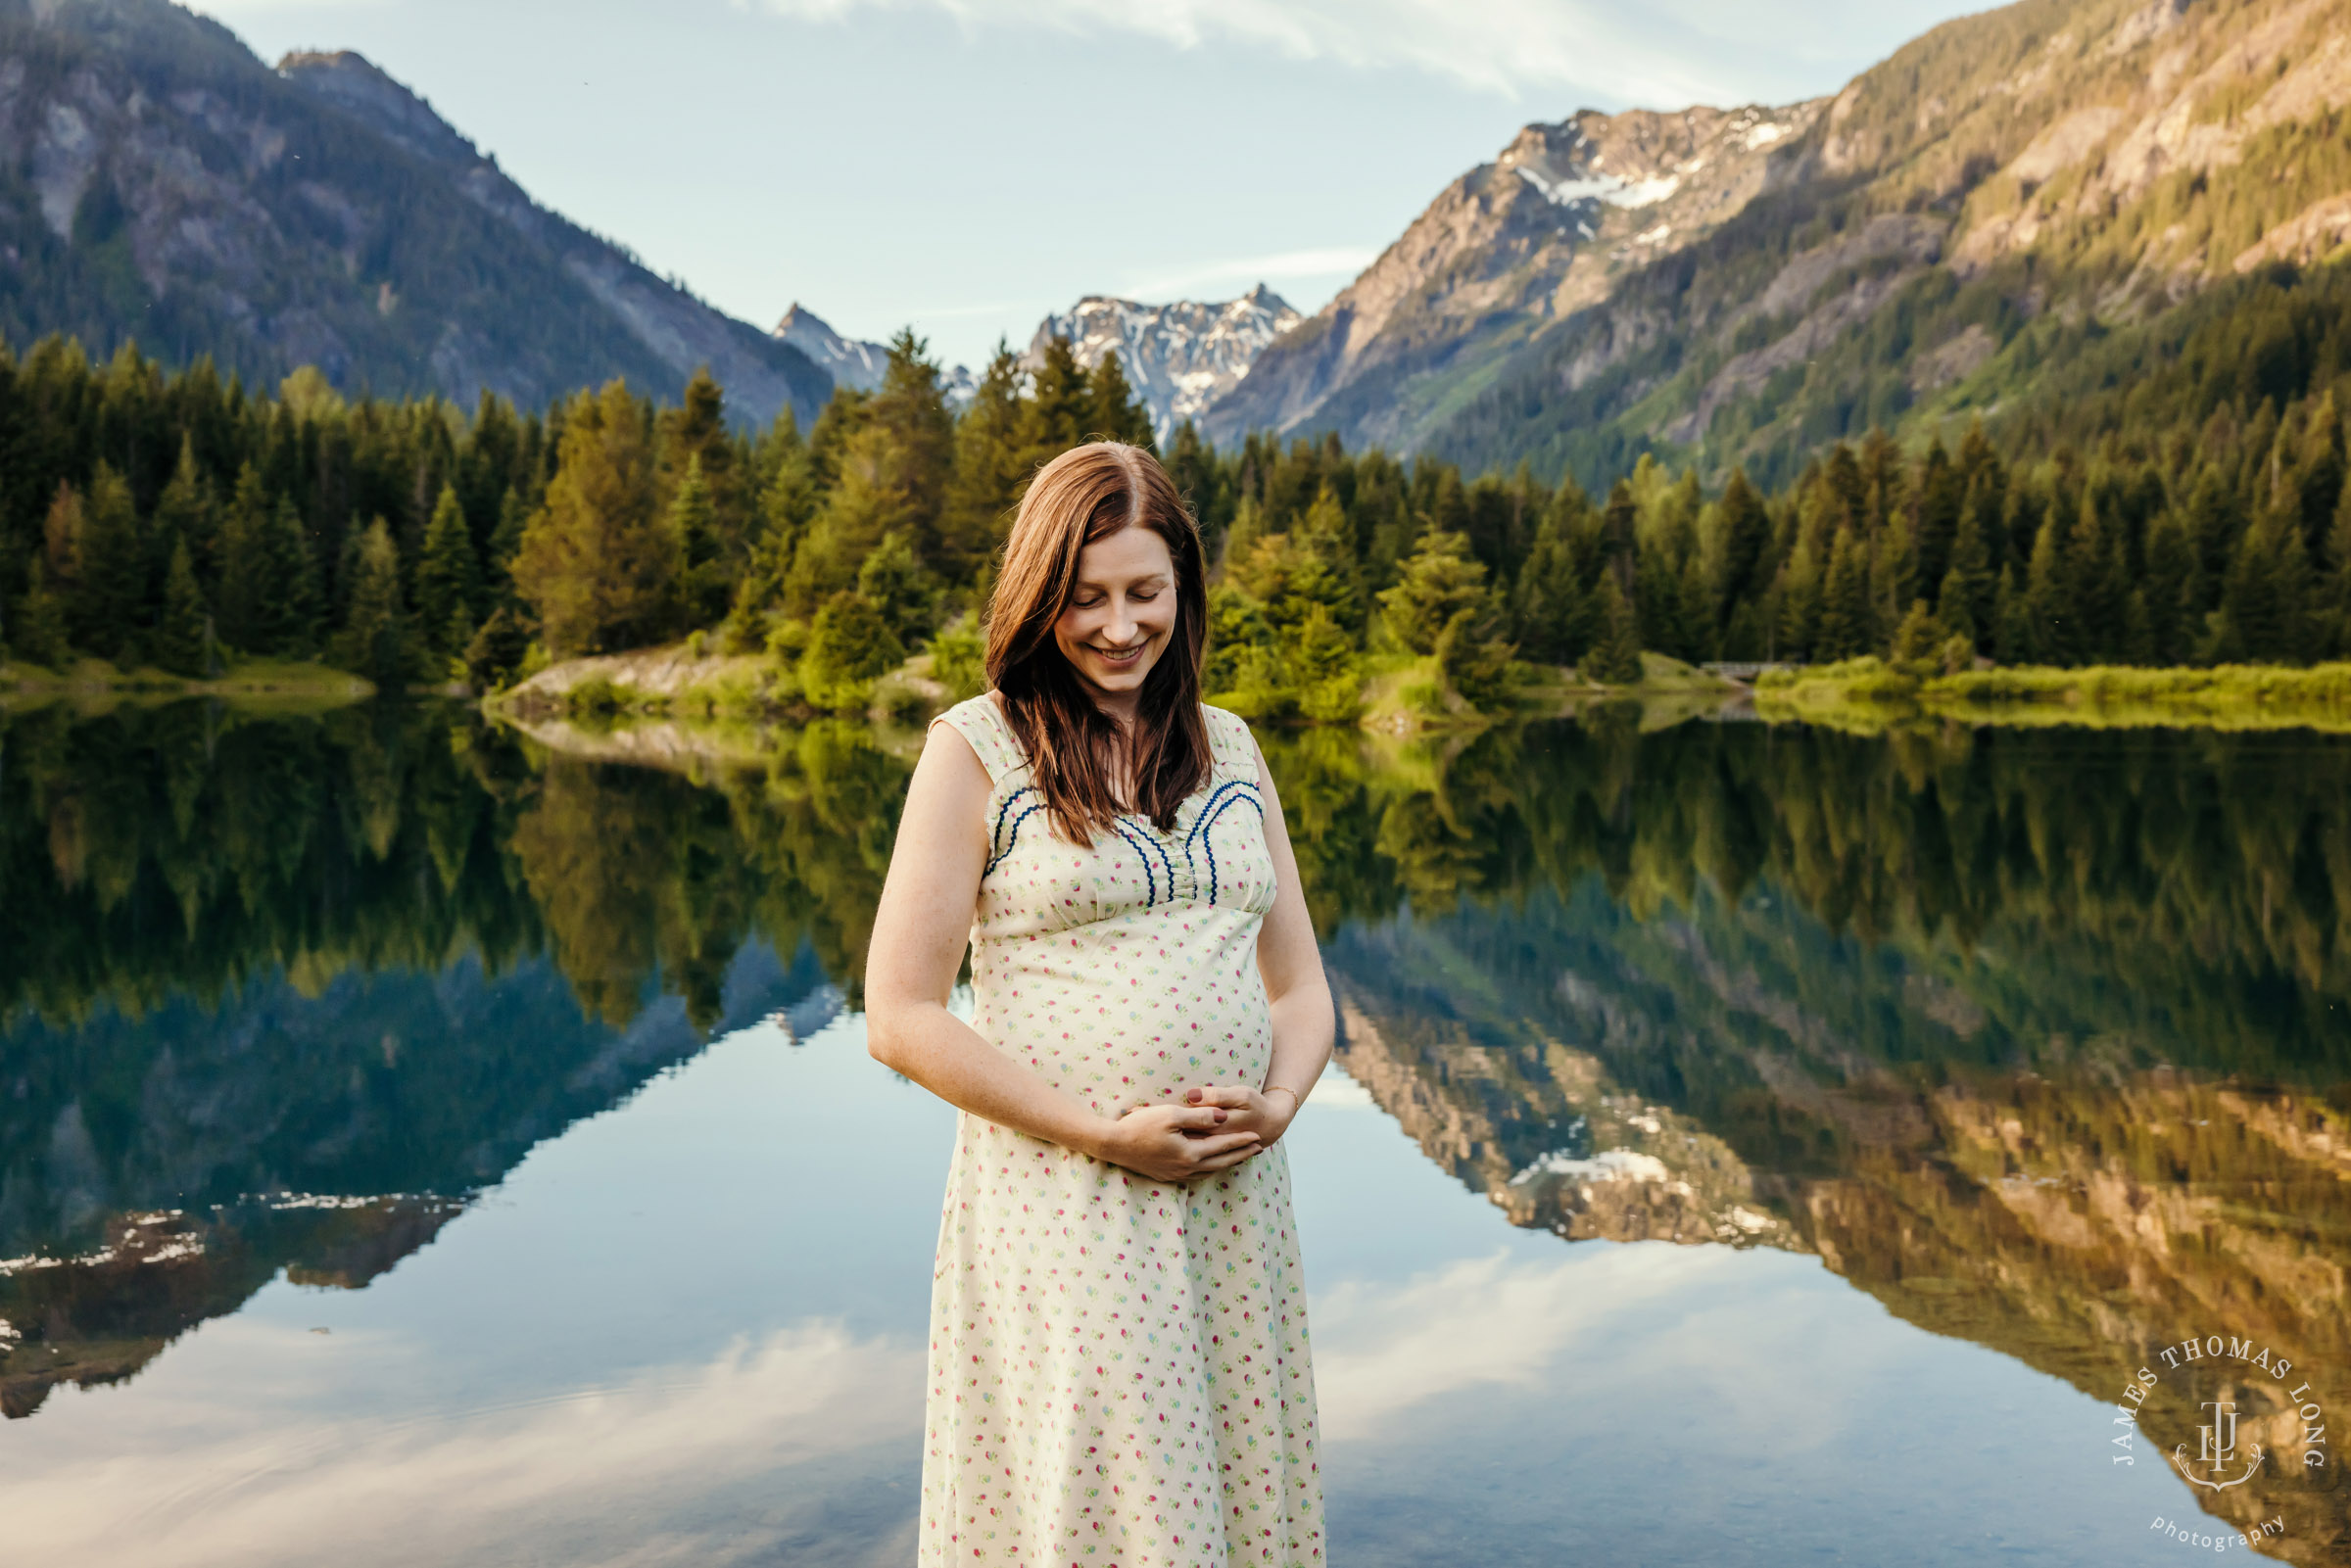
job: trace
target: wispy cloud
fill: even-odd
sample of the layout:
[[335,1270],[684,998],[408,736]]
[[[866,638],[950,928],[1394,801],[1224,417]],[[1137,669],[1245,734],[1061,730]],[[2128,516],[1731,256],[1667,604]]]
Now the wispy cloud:
[[1323,0],[737,0],[795,19],[835,23],[866,10],[934,11],[973,30],[992,26],[1030,26],[1080,34],[1120,31],[1153,37],[1186,50],[1219,40],[1267,49],[1299,59],[1326,59],[1353,66],[1416,69],[1508,98],[1570,88],[1657,107],[1737,100],[1731,76],[1702,65],[1711,41],[1683,27],[1659,26],[1644,11],[1566,0],[1350,0],[1342,6]]
[[1206,262],[1127,285],[1122,292],[1144,298],[1178,295],[1221,285],[1242,285],[1355,276],[1376,259],[1377,250],[1370,247],[1325,247]]

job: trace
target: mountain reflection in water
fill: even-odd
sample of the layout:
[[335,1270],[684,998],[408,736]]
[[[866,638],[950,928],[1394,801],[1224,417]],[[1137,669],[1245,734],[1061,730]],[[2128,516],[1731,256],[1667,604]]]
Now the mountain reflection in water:
[[[2207,1331],[2256,1339],[2351,1401],[2351,746],[2319,736],[1949,731],[1883,737],[1697,722],[1644,736],[1630,716],[1605,715],[1418,747],[1319,733],[1267,739],[1344,1014],[1339,1063],[1437,1165],[1519,1225],[1576,1240],[1657,1241],[1809,1256],[1917,1327],[1984,1347],[2109,1403],[2162,1346]],[[55,1386],[128,1379],[193,1324],[235,1310],[271,1278],[356,1290],[427,1244],[538,1145],[762,1017],[802,1038],[858,995],[862,952],[916,738],[835,723],[775,736],[738,758],[632,740],[633,767],[573,755],[618,744],[567,733],[553,751],[448,708],[384,704],[303,721],[237,718],[187,704],[81,718],[54,709],[9,716],[0,744],[0,1409],[30,1416]],[[2138,1463],[2157,1467],[2224,1386],[2275,1464],[2242,1488],[2177,1498],[2215,1527],[2285,1519],[2274,1555],[2308,1563],[2351,1560],[2337,1467],[2264,1378],[2168,1375],[2147,1407]]]

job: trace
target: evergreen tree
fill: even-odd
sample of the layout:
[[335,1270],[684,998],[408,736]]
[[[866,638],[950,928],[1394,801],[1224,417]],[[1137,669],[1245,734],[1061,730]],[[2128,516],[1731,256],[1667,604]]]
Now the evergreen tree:
[[1385,626],[1397,642],[1415,654],[1433,654],[1440,637],[1457,616],[1467,612],[1474,619],[1481,617],[1487,605],[1486,567],[1469,557],[1466,536],[1457,533],[1431,533],[1423,537],[1396,585],[1379,595]]
[[300,657],[311,651],[316,626],[315,575],[304,530],[290,500],[269,497],[257,470],[250,462],[242,470],[223,529],[219,625],[220,641],[250,655]]
[[2066,665],[2079,663],[2077,630],[2065,582],[2059,518],[2053,513],[2043,521],[2036,536],[2024,582],[2022,613],[2028,632],[2024,645],[2030,652],[2011,652],[2004,648],[2001,656],[2007,660],[2041,661]]
[[27,592],[20,601],[10,629],[10,644],[17,658],[58,670],[66,669],[71,659],[63,599],[49,584],[46,554],[35,553],[29,562]]
[[675,553],[656,508],[654,478],[644,416],[623,383],[614,380],[600,393],[580,395],[569,404],[556,473],[548,486],[546,505],[530,520],[511,569],[518,593],[537,614],[550,651],[561,656],[642,644],[666,628]]
[[1642,676],[1637,612],[1622,591],[1613,573],[1605,573],[1600,582],[1600,605],[1603,627],[1602,638],[1583,661],[1582,672],[1588,679],[1607,685],[1617,686],[1637,683]]
[[1942,648],[1950,634],[1922,598],[1912,602],[1895,634],[1891,650],[1894,662],[1898,666],[1924,674],[1940,663]]
[[69,617],[82,646],[128,669],[138,661],[151,628],[144,615],[150,596],[148,544],[127,484],[112,466],[100,460],[93,473],[84,517],[78,600]]
[[1938,619],[1977,646],[1988,646],[1993,637],[1996,584],[1978,507],[1962,507],[1948,555],[1948,566],[1939,584]]
[[1148,412],[1136,397],[1125,373],[1119,353],[1111,351],[1089,371],[1089,410],[1087,421],[1090,432],[1106,440],[1123,442],[1156,451],[1156,443]]
[[1764,585],[1764,571],[1771,539],[1771,523],[1762,499],[1751,483],[1744,467],[1735,468],[1716,506],[1721,545],[1714,592],[1718,624],[1726,626],[1740,605],[1760,592]]
[[677,603],[679,624],[686,630],[711,626],[726,612],[729,590],[727,566],[722,556],[714,507],[698,455],[691,459],[671,504],[667,523],[674,558],[671,581]]
[[899,665],[906,652],[876,606],[854,592],[840,592],[832,596],[818,611],[799,669],[804,695],[814,707],[839,712],[862,709],[869,700],[873,681]]
[[1818,626],[1813,656],[1827,663],[1869,652],[1876,643],[1872,621],[1867,566],[1852,528],[1840,529],[1835,539],[1821,594]]
[[928,641],[940,594],[936,581],[921,562],[901,532],[889,532],[858,570],[856,590],[859,596],[874,607],[898,642],[907,648]]
[[192,565],[202,582],[216,580],[219,567],[218,522],[210,487],[196,462],[192,435],[183,432],[173,474],[158,498],[151,522],[154,533],[160,540],[183,540],[189,545]]
[[416,676],[419,660],[402,600],[399,551],[383,519],[377,517],[361,536],[348,620],[333,640],[331,652],[336,663],[383,687],[395,689]]
[[459,656],[473,636],[476,607],[483,595],[471,532],[455,486],[444,485],[424,536],[422,551],[415,570],[415,629],[422,653],[436,668]]
[[195,576],[192,552],[185,538],[176,541],[168,570],[162,618],[154,642],[154,662],[167,672],[190,678],[204,678],[211,673],[211,612]]

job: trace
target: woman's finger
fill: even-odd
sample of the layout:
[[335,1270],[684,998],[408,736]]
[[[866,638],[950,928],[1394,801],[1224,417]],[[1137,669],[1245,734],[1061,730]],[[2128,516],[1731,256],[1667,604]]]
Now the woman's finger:
[[1263,1152],[1262,1145],[1253,1144],[1248,1147],[1232,1151],[1227,1154],[1210,1159],[1200,1163],[1195,1169],[1204,1172],[1211,1172],[1236,1165]]
[[1245,1086],[1227,1084],[1203,1086],[1191,1090],[1188,1097],[1191,1104],[1219,1106],[1228,1109],[1242,1109],[1249,1104],[1250,1092]]
[[1214,1159],[1232,1150],[1257,1146],[1261,1141],[1255,1132],[1232,1132],[1189,1141],[1188,1148],[1195,1164]]
[[1204,1105],[1177,1110],[1174,1115],[1173,1123],[1176,1127],[1188,1130],[1201,1129],[1212,1129],[1221,1124],[1227,1118],[1228,1114],[1222,1108]]

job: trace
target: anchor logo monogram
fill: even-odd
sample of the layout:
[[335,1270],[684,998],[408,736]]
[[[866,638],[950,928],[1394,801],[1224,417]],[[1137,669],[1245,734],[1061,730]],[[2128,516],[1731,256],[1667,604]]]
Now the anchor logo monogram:
[[2225,1479],[2228,1468],[2236,1461],[2237,1407],[2232,1400],[2213,1400],[2200,1405],[2209,1418],[2199,1429],[2199,1454],[2192,1463],[2186,1458],[2186,1444],[2176,1445],[2173,1457],[2179,1472],[2192,1485],[2217,1491],[2241,1485],[2260,1469],[2265,1454],[2258,1444],[2249,1445],[2242,1472]]

